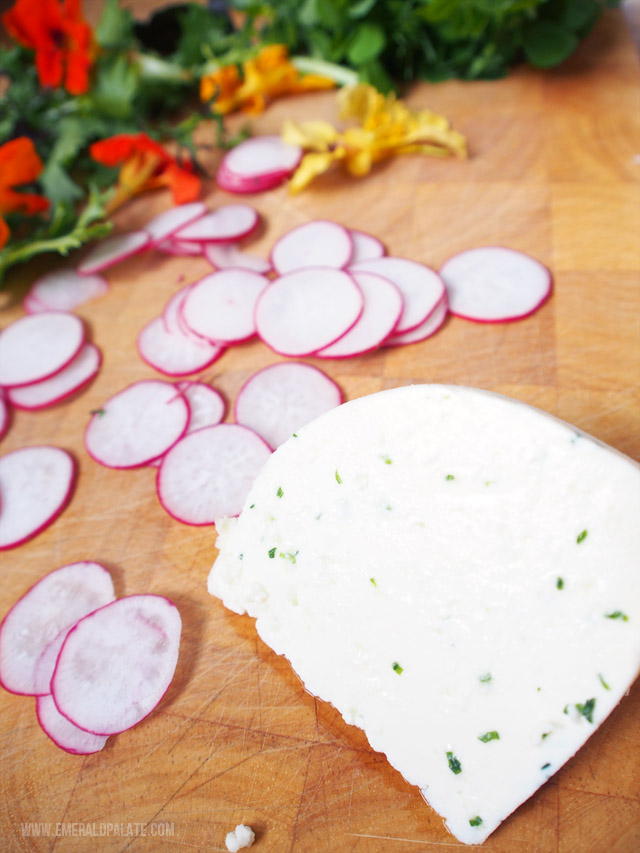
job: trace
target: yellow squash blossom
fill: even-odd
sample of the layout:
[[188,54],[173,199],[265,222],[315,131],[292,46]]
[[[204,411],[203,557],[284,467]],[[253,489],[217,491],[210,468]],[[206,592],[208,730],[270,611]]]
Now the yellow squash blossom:
[[341,119],[355,119],[357,123],[340,132],[327,122],[313,121],[300,124],[292,121],[285,122],[281,135],[285,142],[301,146],[307,152],[290,182],[290,190],[295,193],[303,189],[316,177],[326,171],[336,162],[342,161],[351,175],[360,176],[367,174],[374,163],[397,154],[420,153],[444,157],[453,156],[466,157],[466,141],[463,135],[451,129],[447,119],[429,110],[411,111],[393,95],[385,96],[368,84],[344,87],[338,95]]
[[224,66],[209,74],[203,75],[200,82],[200,100],[207,102],[215,98],[211,109],[220,114],[225,114],[238,110],[248,113],[260,113],[270,100],[283,95],[334,88],[336,81],[317,74],[303,74],[290,62],[286,46],[276,44],[263,47],[255,57],[244,62],[241,70],[235,65]]

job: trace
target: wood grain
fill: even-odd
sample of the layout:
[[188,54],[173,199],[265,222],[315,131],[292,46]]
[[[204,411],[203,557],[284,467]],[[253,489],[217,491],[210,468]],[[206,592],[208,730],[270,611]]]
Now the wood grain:
[[[105,359],[98,379],[79,397],[43,413],[17,413],[0,451],[42,442],[58,444],[75,454],[81,470],[73,501],[54,526],[23,547],[2,554],[1,613],[42,574],[66,562],[95,558],[113,571],[118,595],[149,591],[170,596],[182,611],[184,633],[176,678],[158,710],[137,728],[110,740],[102,754],[83,758],[63,754],[38,730],[31,698],[0,694],[0,846],[2,850],[71,851],[223,850],[225,834],[239,822],[251,824],[258,834],[256,850],[307,853],[406,851],[461,847],[411,786],[370,748],[362,732],[346,726],[334,709],[306,694],[288,665],[257,640],[252,621],[229,613],[206,593],[206,576],[216,554],[214,530],[183,527],[164,514],[155,495],[153,470],[112,471],[92,463],[83,448],[82,434],[89,412],[130,381],[157,375],[136,356],[136,333],[183,281],[194,281],[209,269],[204,260],[171,258],[153,253],[129,260],[110,273],[111,293],[79,309]],[[535,315],[512,325],[479,325],[452,318],[434,338],[417,345],[323,366],[351,398],[410,382],[447,382],[472,385],[508,394],[554,413],[640,460],[640,217],[640,76],[637,56],[621,13],[610,11],[576,56],[562,68],[545,74],[519,68],[505,81],[416,86],[409,96],[409,104],[441,110],[468,136],[472,157],[466,162],[409,157],[382,166],[366,180],[356,181],[335,173],[295,199],[281,189],[249,199],[262,214],[266,225],[250,249],[261,254],[292,225],[326,216],[381,236],[391,252],[438,266],[452,252],[477,245],[501,243],[533,254],[553,270],[554,297]],[[629,853],[640,849],[640,687],[638,683],[586,746],[486,842],[485,849],[502,853]],[[281,360],[255,341],[230,351],[205,374],[231,404],[241,383],[257,368]],[[254,123],[255,132],[274,132],[287,116],[336,118],[332,94],[281,100]],[[71,832],[113,823],[145,835],[118,835],[106,825],[104,837],[26,838],[22,824],[63,824]],[[49,263],[42,260],[12,276],[11,289],[0,296],[2,327],[21,314],[19,302],[31,279]],[[133,202],[119,217],[119,228],[136,227],[170,202],[160,194]],[[206,200],[213,206],[230,199],[208,183]],[[157,824],[173,827],[172,836],[151,836]],[[201,141],[210,142],[211,128],[202,130]]]

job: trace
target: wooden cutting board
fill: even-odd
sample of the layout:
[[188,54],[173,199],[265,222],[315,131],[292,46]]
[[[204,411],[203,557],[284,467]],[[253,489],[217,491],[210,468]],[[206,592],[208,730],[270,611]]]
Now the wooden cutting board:
[[[54,525],[30,543],[1,555],[0,613],[47,571],[71,561],[95,559],[112,570],[118,595],[153,591],[173,598],[185,623],[176,679],[158,710],[138,727],[110,740],[102,753],[82,758],[61,752],[37,729],[33,700],[0,692],[0,849],[5,850],[223,850],[225,834],[241,821],[255,827],[258,851],[395,853],[460,846],[417,792],[371,748],[360,730],[346,726],[333,708],[308,696],[287,663],[261,643],[249,618],[232,615],[206,593],[206,576],[216,554],[214,530],[182,526],[165,515],[155,495],[154,470],[112,471],[89,460],[81,437],[90,412],[130,381],[157,376],[136,354],[136,334],[180,285],[209,271],[203,260],[148,253],[110,271],[111,293],[79,309],[105,358],[99,377],[79,397],[43,413],[16,413],[0,452],[47,441],[69,449],[79,461],[80,477],[71,504]],[[498,243],[531,253],[554,271],[554,297],[535,316],[511,325],[483,325],[452,319],[429,341],[348,361],[321,364],[341,386],[347,399],[411,382],[443,382],[476,386],[510,395],[554,413],[640,460],[640,251],[640,77],[638,59],[621,13],[611,12],[565,67],[544,74],[521,68],[505,81],[416,86],[408,103],[441,111],[468,137],[471,156],[467,162],[410,157],[385,164],[364,181],[335,173],[294,199],[283,188],[248,199],[264,216],[264,226],[250,250],[263,255],[282,232],[312,218],[328,217],[381,236],[390,252],[437,266],[456,250]],[[586,746],[484,844],[492,852],[624,853],[640,849],[640,687],[638,683]],[[232,403],[241,384],[255,369],[281,360],[259,342],[231,349],[204,375]],[[255,132],[277,132],[285,116],[336,118],[333,94],[283,100],[253,123]],[[45,261],[13,274],[8,292],[1,294],[1,326],[21,315],[20,298]],[[122,229],[135,227],[170,203],[165,194],[133,202],[117,221]],[[213,207],[231,198],[207,184],[207,200]],[[28,833],[57,832],[59,837],[28,837]]]

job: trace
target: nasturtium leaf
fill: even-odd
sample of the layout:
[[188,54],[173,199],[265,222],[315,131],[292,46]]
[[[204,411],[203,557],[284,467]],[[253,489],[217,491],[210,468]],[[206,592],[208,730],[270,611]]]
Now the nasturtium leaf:
[[549,68],[559,64],[571,55],[577,46],[578,40],[576,36],[571,30],[559,23],[548,20],[538,20],[533,23],[524,31],[523,40],[523,49],[528,60],[531,64],[540,68]]

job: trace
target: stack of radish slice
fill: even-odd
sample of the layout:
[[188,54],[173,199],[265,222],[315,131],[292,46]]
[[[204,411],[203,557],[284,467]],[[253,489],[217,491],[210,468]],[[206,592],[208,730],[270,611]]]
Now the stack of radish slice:
[[224,157],[217,171],[216,180],[221,189],[231,193],[241,194],[263,192],[281,184],[292,174],[299,165],[303,152],[300,147],[283,142],[279,136],[262,136],[246,140],[233,148]]
[[5,389],[7,400],[18,408],[29,409],[43,408],[54,404],[78,391],[94,378],[100,368],[101,354],[93,344],[86,342],[84,323],[76,315],[60,311],[48,311],[41,313],[27,315],[13,322],[0,333],[0,387]]
[[203,382],[179,382],[175,384],[162,380],[147,380],[135,383],[120,391],[94,413],[85,433],[85,445],[91,457],[104,466],[123,469],[150,466],[159,468],[156,484],[159,500],[168,513],[181,522],[197,526],[214,524],[214,517],[239,514],[254,478],[273,450],[294,432],[319,415],[342,402],[342,394],[337,385],[319,369],[303,363],[287,362],[265,368],[249,378],[238,394],[235,410],[236,424],[222,424],[226,406],[219,392]]
[[159,703],[172,680],[178,657],[182,621],[175,605],[166,598],[156,595],[133,595],[116,600],[110,573],[98,563],[85,561],[64,566],[49,573],[24,594],[6,615],[0,627],[0,684],[11,693],[35,696],[38,721],[44,732],[62,749],[75,754],[89,754],[102,750],[109,736],[126,730],[144,719]]

